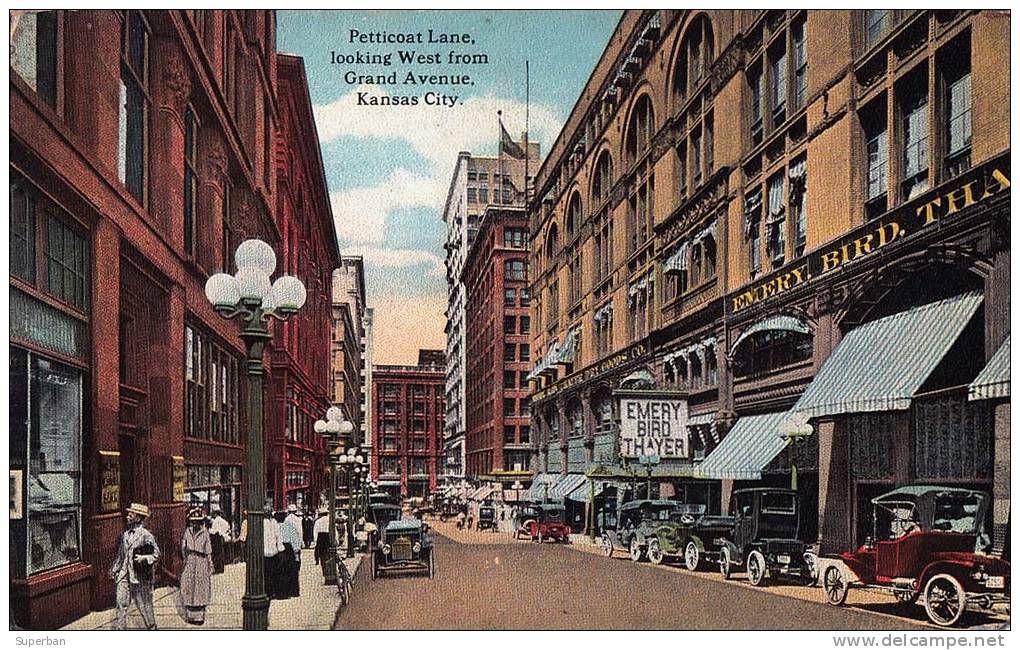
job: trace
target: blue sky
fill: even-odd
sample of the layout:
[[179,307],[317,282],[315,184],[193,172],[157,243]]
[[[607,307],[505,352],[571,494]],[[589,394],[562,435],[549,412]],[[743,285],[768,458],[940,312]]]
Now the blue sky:
[[[279,11],[278,16],[278,50],[304,57],[341,251],[345,254],[364,254],[369,305],[376,307],[375,363],[414,363],[418,347],[444,348],[446,288],[442,261],[445,230],[440,214],[458,150],[484,155],[496,153],[496,110],[502,110],[507,129],[517,137],[524,129],[525,59],[530,61],[530,129],[533,141],[541,142],[543,156],[554,140],[619,20],[620,11]],[[384,86],[344,81],[348,70],[361,75],[398,74],[470,74],[473,86]],[[385,32],[392,34],[423,33],[469,33],[475,42],[467,45],[350,43],[351,29],[367,34]],[[422,94],[430,90],[459,98],[453,107],[429,106],[360,106],[357,93],[367,96]],[[403,65],[395,52],[401,49],[447,57],[450,51],[488,56],[486,65]],[[331,64],[331,51],[341,55],[392,53],[391,66]]]

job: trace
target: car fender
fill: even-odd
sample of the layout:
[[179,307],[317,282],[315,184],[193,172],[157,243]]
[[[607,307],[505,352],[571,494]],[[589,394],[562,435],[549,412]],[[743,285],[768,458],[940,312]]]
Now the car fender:
[[725,547],[730,551],[730,558],[732,563],[739,565],[743,565],[744,561],[744,557],[739,552],[738,548],[732,541],[725,538],[718,538],[716,543],[720,550]]
[[646,535],[642,532],[636,531],[633,537],[637,542],[639,546],[643,547],[647,547],[647,540]]
[[968,561],[938,560],[925,566],[920,575],[917,583],[918,589],[923,589],[929,579],[938,574],[943,573],[951,575],[958,579],[966,591],[980,591],[984,589],[975,583],[970,574],[975,570],[974,562]]
[[688,542],[693,542],[701,555],[704,555],[706,552],[706,548],[704,543],[700,537],[691,533],[688,537],[684,544],[685,549]]

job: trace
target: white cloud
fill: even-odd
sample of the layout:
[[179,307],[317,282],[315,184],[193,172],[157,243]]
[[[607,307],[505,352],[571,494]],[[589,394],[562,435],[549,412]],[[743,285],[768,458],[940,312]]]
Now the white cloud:
[[378,185],[357,188],[344,192],[333,192],[330,197],[338,237],[342,245],[352,242],[380,243],[385,239],[386,215],[397,209],[434,205],[437,193],[441,194],[444,190],[435,177],[428,177],[403,169],[397,169]]
[[428,277],[445,277],[445,262],[437,255],[429,251],[413,249],[394,249],[375,246],[361,247],[356,246],[340,250],[342,255],[359,255],[363,257],[366,264],[381,268],[412,268],[425,267],[425,272]]

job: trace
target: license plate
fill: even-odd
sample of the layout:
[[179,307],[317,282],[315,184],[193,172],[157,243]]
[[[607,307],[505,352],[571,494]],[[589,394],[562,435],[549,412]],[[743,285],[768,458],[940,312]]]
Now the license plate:
[[989,576],[986,582],[986,586],[989,588],[1004,588],[1005,582],[1004,576]]
[[784,564],[789,564],[791,560],[790,556],[786,554],[780,554],[777,558],[778,562]]

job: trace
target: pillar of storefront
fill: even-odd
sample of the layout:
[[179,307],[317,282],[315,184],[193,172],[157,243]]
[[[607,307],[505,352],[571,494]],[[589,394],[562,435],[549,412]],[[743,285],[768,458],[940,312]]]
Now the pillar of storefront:
[[992,505],[993,525],[993,543],[997,549],[1001,550],[1007,542],[1008,529],[1010,514],[1010,402],[1005,402],[995,405],[994,410],[994,438],[993,501]]
[[849,467],[850,459],[846,432],[835,420],[829,418],[816,421],[815,429],[819,445],[819,486],[818,505],[819,513],[818,542],[822,553],[838,552],[849,548],[851,537],[851,505]]
[[117,170],[119,130],[120,92],[118,86],[121,74],[120,57],[122,23],[120,13],[112,10],[79,10],[64,12],[64,39],[63,76],[65,107],[64,119],[86,150],[110,170]]
[[[211,274],[214,270],[228,272],[232,270],[232,259],[219,259],[224,249],[225,190],[228,176],[228,163],[223,138],[217,128],[205,127],[199,133],[198,142],[200,160],[199,181],[197,196],[197,214],[202,215],[201,221],[195,224],[196,255],[201,265]],[[232,253],[237,242],[231,242],[230,253]]]
[[724,514],[728,513],[733,489],[734,479],[722,479],[720,488],[721,492],[720,497],[720,512]]
[[[179,41],[168,37],[155,37],[151,45],[150,70],[155,72],[150,79],[150,90],[157,115],[149,120],[150,130],[149,151],[153,161],[158,161],[160,182],[150,184],[152,213],[159,220],[167,240],[175,250],[184,251],[184,158],[185,132],[184,117],[191,87],[191,79]],[[196,228],[200,224],[196,218]]]

